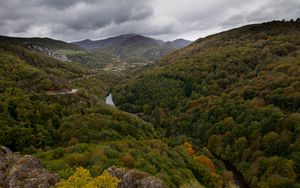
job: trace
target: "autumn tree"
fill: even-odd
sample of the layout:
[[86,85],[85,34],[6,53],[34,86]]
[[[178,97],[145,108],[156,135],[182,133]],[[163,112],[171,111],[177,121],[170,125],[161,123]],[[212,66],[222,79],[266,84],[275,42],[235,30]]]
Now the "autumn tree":
[[87,170],[81,167],[80,167],[78,168],[77,168],[75,173],[66,180],[63,180],[56,185],[59,188],[93,188],[98,187],[113,188],[117,188],[117,186],[119,182],[118,178],[110,176],[110,174],[106,171],[103,172],[101,176],[95,177],[96,178],[91,177],[91,173]]

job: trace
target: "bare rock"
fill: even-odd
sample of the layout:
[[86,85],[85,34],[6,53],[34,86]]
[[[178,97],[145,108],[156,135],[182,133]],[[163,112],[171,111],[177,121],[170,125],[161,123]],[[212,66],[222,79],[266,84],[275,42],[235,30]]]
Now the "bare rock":
[[55,185],[60,179],[58,175],[50,172],[43,168],[41,162],[33,156],[27,155],[23,156],[17,153],[12,153],[8,148],[2,147],[0,149],[0,187],[15,188],[45,188],[54,187]]
[[110,174],[111,175],[117,177],[120,181],[118,185],[118,188],[162,188],[163,186],[161,180],[158,179],[144,172],[142,172],[135,170],[130,170],[123,168],[118,168],[113,166],[113,167],[108,168],[107,170]]

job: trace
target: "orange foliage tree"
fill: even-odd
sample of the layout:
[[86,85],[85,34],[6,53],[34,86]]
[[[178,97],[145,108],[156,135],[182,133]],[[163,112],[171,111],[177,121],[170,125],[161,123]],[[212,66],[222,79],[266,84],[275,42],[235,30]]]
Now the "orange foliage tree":
[[215,173],[215,166],[213,162],[212,163],[211,159],[203,155],[199,155],[201,156],[197,156],[196,155],[195,160],[199,162],[208,168],[213,173]]

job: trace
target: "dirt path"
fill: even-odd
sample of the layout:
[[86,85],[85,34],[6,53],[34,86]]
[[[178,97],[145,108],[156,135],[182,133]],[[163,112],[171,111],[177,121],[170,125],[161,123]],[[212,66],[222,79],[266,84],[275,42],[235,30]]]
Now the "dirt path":
[[[75,89],[64,89],[57,91],[47,91],[46,94],[49,95],[60,95],[73,94],[78,92],[78,89],[74,88]],[[73,83],[72,82],[84,79],[89,79],[94,77],[100,74],[98,73],[94,73],[96,74],[84,75],[80,77],[75,78],[68,81],[69,83]]]
[[47,95],[62,95],[69,94],[73,94],[78,92],[78,89],[70,89],[72,90],[67,90],[53,91],[47,91]]

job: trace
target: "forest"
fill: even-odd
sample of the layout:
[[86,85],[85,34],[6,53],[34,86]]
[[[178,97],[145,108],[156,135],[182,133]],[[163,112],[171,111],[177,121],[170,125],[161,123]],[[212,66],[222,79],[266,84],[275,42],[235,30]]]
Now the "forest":
[[[121,180],[108,174],[107,169],[114,167],[129,169],[157,179],[162,182],[162,187],[204,187],[213,188],[217,187],[232,188],[237,187],[233,173],[225,165],[230,164],[241,174],[246,187],[274,188],[289,187],[300,187],[300,21],[274,21],[260,24],[250,25],[201,38],[184,48],[174,51],[152,64],[121,72],[109,72],[101,70],[108,61],[108,54],[95,54],[90,58],[90,53],[66,43],[49,39],[36,39],[28,40],[6,37],[0,42],[0,144],[16,152],[33,155],[42,161],[43,166],[49,171],[57,173],[62,178],[56,187],[71,187],[76,184],[81,187],[106,186],[116,187]],[[71,61],[62,62],[32,48],[28,48],[31,44],[45,46],[71,54]],[[105,98],[111,91],[117,108],[105,104]],[[66,94],[73,89],[77,89],[75,93]],[[102,58],[103,62],[96,63]]]
[[164,130],[164,136],[171,138],[186,136],[196,146],[206,148],[215,156],[234,165],[243,176],[250,187],[299,187],[300,173],[300,78],[300,21],[274,21],[266,23],[246,26],[199,39],[186,48],[171,53],[155,64],[149,66],[113,89],[113,94],[116,104],[123,110],[139,114],[145,120],[151,122],[158,129]]
[[[6,38],[0,42],[0,69],[1,73],[0,94],[0,144],[7,147],[13,151],[33,155],[40,159],[45,167],[50,171],[58,173],[62,180],[57,187],[67,187],[79,183],[89,186],[102,185],[101,182],[116,185],[116,180],[107,175],[106,169],[113,166],[135,169],[146,173],[161,180],[164,187],[187,187],[194,186],[219,187],[226,184],[231,184],[232,179],[230,174],[223,178],[223,174],[226,170],[222,164],[211,156],[204,150],[193,148],[188,139],[183,138],[176,141],[165,137],[162,130],[158,130],[149,122],[143,120],[136,116],[109,106],[104,103],[105,96],[116,83],[131,76],[123,74],[108,73],[103,71],[96,72],[84,64],[73,62],[62,62],[52,58],[38,51],[28,48],[28,41]],[[71,94],[58,94],[76,88],[78,92]],[[52,46],[64,45],[51,42]],[[83,176],[89,181],[85,182]],[[41,41],[45,45],[45,41]]]

